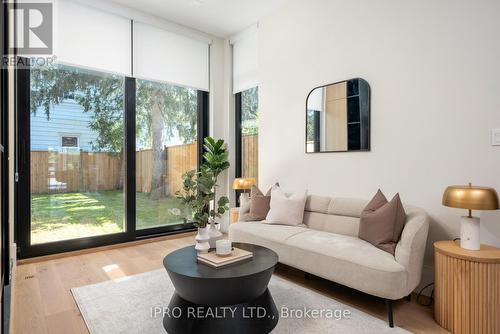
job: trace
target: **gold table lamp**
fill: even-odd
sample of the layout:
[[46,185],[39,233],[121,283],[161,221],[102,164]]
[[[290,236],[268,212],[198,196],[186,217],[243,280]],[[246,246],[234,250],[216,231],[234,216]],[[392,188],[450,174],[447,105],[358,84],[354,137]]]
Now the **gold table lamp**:
[[460,246],[465,249],[472,250],[480,250],[480,221],[479,217],[473,217],[471,210],[495,210],[499,209],[499,200],[497,192],[492,188],[487,187],[473,186],[470,182],[469,185],[464,186],[458,185],[447,187],[443,195],[442,204],[449,207],[467,209],[468,211],[468,216],[462,216],[461,219]]
[[249,194],[244,191],[250,190],[252,186],[256,184],[256,179],[252,177],[248,177],[246,178],[236,178],[233,182],[233,189],[236,190],[243,190],[243,193],[240,194],[239,203],[241,203],[243,197],[249,197]]

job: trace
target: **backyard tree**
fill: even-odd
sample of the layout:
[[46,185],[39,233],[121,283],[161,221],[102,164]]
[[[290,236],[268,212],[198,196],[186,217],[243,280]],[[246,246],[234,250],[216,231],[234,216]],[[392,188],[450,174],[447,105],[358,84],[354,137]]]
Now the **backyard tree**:
[[241,108],[242,116],[241,114],[242,126],[242,135],[254,135],[258,133],[258,87],[254,87],[249,89],[242,92],[242,96],[241,100],[242,104]]
[[[31,112],[36,113],[40,106],[49,121],[51,105],[60,103],[71,95],[81,105],[85,112],[91,113],[91,120],[88,127],[96,133],[96,139],[91,143],[94,150],[106,152],[123,156],[124,112],[124,81],[122,77],[115,75],[101,75],[94,72],[61,66],[55,67],[35,67],[31,69]],[[176,138],[184,143],[193,142],[196,138],[197,110],[197,95],[196,90],[183,88],[161,83],[138,80],[137,91],[137,124],[136,128],[137,140],[150,146],[153,152],[151,191],[150,198],[154,200],[159,199],[165,193],[163,185],[163,176],[166,171],[164,152],[164,145],[169,139]],[[117,188],[123,186],[124,164],[122,160],[122,172]]]
[[139,80],[137,90],[137,110],[138,116],[137,129],[138,137],[146,141],[146,146],[152,147],[153,160],[152,169],[151,191],[150,198],[155,199],[162,197],[165,192],[163,176],[166,170],[164,152],[164,146],[167,141],[173,138],[177,138],[184,143],[189,143],[195,141],[197,137],[197,93],[195,89],[190,89],[156,82]]

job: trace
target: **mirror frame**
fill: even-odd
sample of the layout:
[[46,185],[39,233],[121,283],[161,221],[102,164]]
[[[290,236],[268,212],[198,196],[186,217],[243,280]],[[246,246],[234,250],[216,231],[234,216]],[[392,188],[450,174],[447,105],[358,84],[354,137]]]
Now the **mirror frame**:
[[[309,91],[306,98],[305,115],[305,134],[304,141],[305,143],[304,148],[306,154],[327,153],[339,153],[362,152],[371,152],[371,88],[368,82],[364,79],[359,77],[343,80],[336,82],[330,83],[315,87]],[[323,88],[328,86],[350,81],[351,80],[358,80],[363,81],[366,85],[368,89],[368,98],[367,96],[368,104],[368,137],[367,148],[363,149],[355,150],[345,150],[329,151],[307,152],[307,124],[308,100],[310,96],[313,91],[319,88]]]

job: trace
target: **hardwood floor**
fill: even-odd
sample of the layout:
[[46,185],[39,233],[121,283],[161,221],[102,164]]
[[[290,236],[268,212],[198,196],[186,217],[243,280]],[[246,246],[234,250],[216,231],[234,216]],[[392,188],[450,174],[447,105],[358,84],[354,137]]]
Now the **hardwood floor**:
[[[162,260],[167,253],[193,243],[193,235],[179,236],[172,239],[155,241],[113,249],[102,249],[96,252],[73,255],[69,257],[54,258],[19,265],[14,275],[13,282],[11,322],[11,333],[19,334],[38,333],[36,334],[55,333],[68,334],[89,333],[70,292],[71,288],[154,270],[162,267]],[[386,319],[385,306],[382,300],[313,276],[306,281],[303,272],[281,265],[276,269],[276,274],[382,319]],[[432,308],[418,305],[413,297],[412,302],[400,301],[394,303],[395,324],[414,333],[448,333],[433,320]]]

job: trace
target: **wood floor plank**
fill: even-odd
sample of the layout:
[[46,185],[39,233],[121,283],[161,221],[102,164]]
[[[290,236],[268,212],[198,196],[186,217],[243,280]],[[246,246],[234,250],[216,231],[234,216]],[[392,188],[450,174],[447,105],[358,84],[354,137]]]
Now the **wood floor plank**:
[[[93,253],[87,252],[76,253],[69,257],[48,257],[39,262],[30,262],[18,266],[13,279],[13,298],[11,316],[11,332],[18,334],[68,334],[89,334],[85,324],[71,293],[71,288],[105,281],[162,268],[162,260],[169,252],[194,243],[194,236],[191,234],[187,236],[180,234],[176,238],[162,239],[145,243],[134,244],[128,247],[101,249]],[[282,277],[386,321],[386,316],[384,302],[380,299],[316,277],[305,281],[303,272],[280,264],[276,270],[276,274]],[[412,302],[398,301],[394,303],[395,324],[414,333],[437,334],[449,333],[434,322],[432,307],[425,307],[417,304],[414,297]]]

